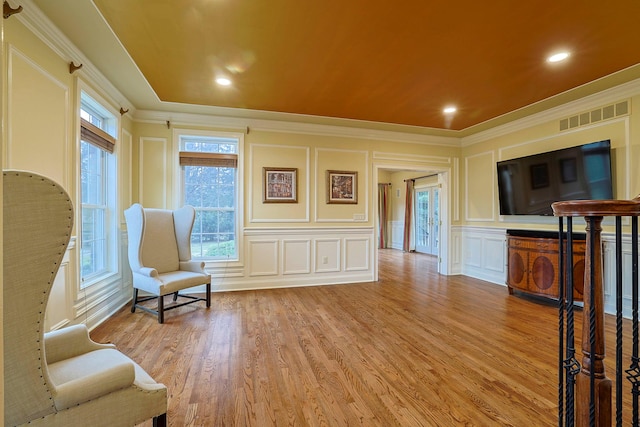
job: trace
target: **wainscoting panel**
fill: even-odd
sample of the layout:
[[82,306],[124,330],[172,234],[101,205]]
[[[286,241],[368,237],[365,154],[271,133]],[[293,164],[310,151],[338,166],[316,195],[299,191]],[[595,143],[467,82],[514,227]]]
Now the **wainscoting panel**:
[[315,255],[315,272],[319,273],[324,272],[340,272],[340,249],[341,243],[339,238],[325,239],[319,238],[314,240],[316,257]]
[[[616,262],[615,235],[602,233],[603,249],[603,262],[604,298],[605,312],[614,314],[616,310],[616,288]],[[622,293],[623,315],[629,319],[632,315],[632,281],[631,276],[632,250],[631,239],[629,235],[623,236],[622,249]]]
[[248,242],[248,257],[252,260],[249,275],[252,276],[273,276],[278,274],[278,240],[254,240]]
[[[506,277],[506,263],[505,240],[505,235],[495,236],[491,235],[484,238],[483,245],[484,250],[483,253],[483,260],[482,265],[488,270],[494,272],[501,277]],[[500,256],[501,253],[505,256]]]
[[284,275],[293,274],[309,274],[311,271],[311,239],[293,239],[291,240],[283,240],[282,243],[283,252],[282,256],[283,262],[283,266],[282,270]]
[[467,267],[482,268],[482,245],[483,241],[482,236],[464,236],[464,257],[465,261],[464,265]]
[[369,270],[370,249],[369,247],[370,240],[366,238],[359,238],[357,239],[351,238],[344,239],[345,249],[344,253],[345,257],[344,261],[345,271],[365,271]]
[[75,252],[75,244],[73,248],[68,248],[64,255],[58,271],[55,278],[50,294],[45,317],[45,330],[49,330],[58,329],[67,325],[70,323],[67,296],[67,290],[73,286],[72,280],[73,276],[69,263],[71,255],[70,252]]
[[390,248],[396,249],[403,250],[404,226],[404,221],[390,221],[388,228],[391,232],[391,237]]
[[208,262],[206,268],[212,275],[212,288],[214,292],[223,291],[258,289],[352,283],[373,281],[374,233],[373,227],[301,227],[279,228],[248,228],[244,230],[243,244],[246,249],[244,259],[227,262]]
[[504,229],[469,227],[462,227],[462,274],[502,285],[506,285],[506,237]]
[[462,274],[462,230],[458,227],[452,227],[450,238],[450,265],[451,269],[450,274],[454,275],[458,274]]

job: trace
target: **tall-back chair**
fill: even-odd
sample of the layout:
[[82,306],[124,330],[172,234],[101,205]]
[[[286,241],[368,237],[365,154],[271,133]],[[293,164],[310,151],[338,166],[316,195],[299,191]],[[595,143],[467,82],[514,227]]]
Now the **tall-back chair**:
[[[133,300],[131,309],[132,313],[138,308],[156,314],[159,323],[164,323],[164,311],[200,301],[205,301],[206,307],[210,307],[211,297],[211,276],[204,271],[204,263],[191,260],[191,234],[195,218],[195,210],[191,205],[175,210],[143,208],[140,204],[134,204],[124,212],[128,230],[128,255],[133,277]],[[206,294],[204,298],[178,292],[198,285],[206,285]],[[157,310],[140,303],[157,298]],[[174,304],[164,307],[164,296],[172,294]],[[139,296],[139,289],[152,296]],[[178,297],[184,298],[183,302],[176,303]]]
[[50,291],[71,236],[74,216],[73,206],[65,190],[51,180],[33,173],[7,170],[3,172],[3,279],[4,397],[5,425],[56,426],[100,426],[133,425],[153,417],[155,426],[166,425],[167,391],[165,386],[156,382],[139,366],[110,344],[98,344],[90,339],[85,325],[77,325],[46,333],[44,329],[45,313]]

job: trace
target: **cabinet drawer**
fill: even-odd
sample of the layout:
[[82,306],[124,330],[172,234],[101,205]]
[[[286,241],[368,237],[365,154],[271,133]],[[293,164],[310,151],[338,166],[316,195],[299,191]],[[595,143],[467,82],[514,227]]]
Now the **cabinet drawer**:
[[510,236],[508,239],[508,246],[515,249],[533,250],[538,251],[553,252],[557,252],[558,248],[557,240],[547,239],[524,238],[520,237],[515,238]]

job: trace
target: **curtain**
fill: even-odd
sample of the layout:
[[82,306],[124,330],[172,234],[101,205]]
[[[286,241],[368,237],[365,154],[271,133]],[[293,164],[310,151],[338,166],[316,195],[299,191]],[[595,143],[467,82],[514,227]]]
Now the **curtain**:
[[389,190],[390,184],[378,184],[378,208],[379,230],[379,241],[378,248],[383,249],[388,247],[388,206]]
[[403,245],[403,251],[410,252],[415,251],[415,245],[413,235],[413,224],[412,220],[413,216],[413,207],[414,185],[414,180],[406,180],[405,213],[404,222]]

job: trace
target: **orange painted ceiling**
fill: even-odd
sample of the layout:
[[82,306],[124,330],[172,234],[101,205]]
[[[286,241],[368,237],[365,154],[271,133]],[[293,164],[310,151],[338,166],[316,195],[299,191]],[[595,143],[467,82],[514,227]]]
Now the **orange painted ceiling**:
[[[481,1],[377,0],[94,0],[94,3],[161,101],[351,119],[443,129],[462,130],[555,100],[564,101],[601,89],[592,82],[617,76],[624,80],[640,77],[634,66],[640,63],[640,0],[562,0],[526,1],[504,0]],[[564,48],[572,53],[567,62],[551,65],[544,60],[548,55]],[[232,87],[216,86],[214,78],[222,74],[232,79]],[[441,109],[454,104],[459,112],[447,119]]]

